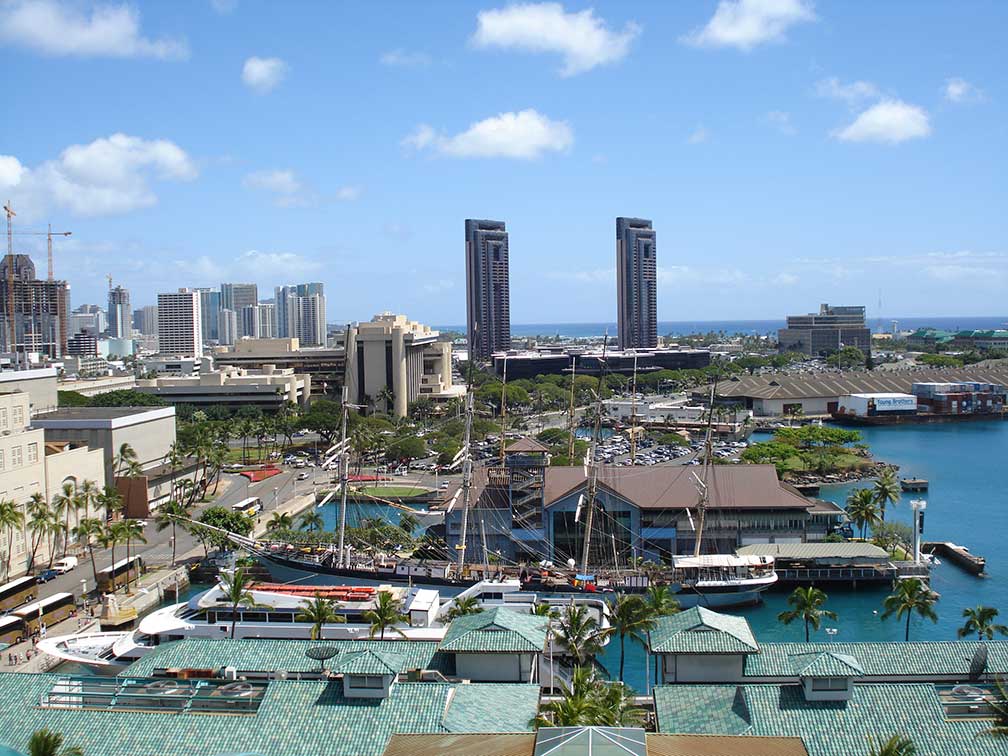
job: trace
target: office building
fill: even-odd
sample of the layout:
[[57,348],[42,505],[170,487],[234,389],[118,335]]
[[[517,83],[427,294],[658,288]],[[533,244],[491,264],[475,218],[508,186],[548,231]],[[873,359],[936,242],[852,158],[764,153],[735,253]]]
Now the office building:
[[326,302],[323,283],[313,282],[304,284],[280,286],[275,288],[274,311],[273,321],[275,325],[272,333],[268,336],[263,333],[262,338],[298,338],[300,343],[305,346],[324,346],[326,342]]
[[274,304],[270,303],[260,303],[257,308],[258,314],[258,338],[274,338],[276,335],[275,330],[276,308]]
[[818,313],[788,316],[786,327],[778,331],[778,344],[780,352],[798,352],[814,357],[826,356],[838,351],[844,347],[855,347],[861,350],[865,355],[869,355],[871,350],[871,333],[865,322],[865,306],[833,306],[822,304]]
[[129,338],[132,334],[131,313],[129,291],[120,285],[110,289],[108,295],[108,335],[113,338]]
[[218,406],[234,408],[253,406],[274,413],[289,402],[307,408],[311,394],[311,376],[306,374],[299,375],[288,369],[278,369],[270,364],[259,370],[248,370],[231,366],[223,366],[217,370],[196,375],[168,376],[137,381],[136,390],[159,397],[169,404],[202,407]]
[[[258,290],[256,284],[248,283],[221,283],[220,309],[229,309],[240,314],[245,307],[258,304]],[[239,316],[237,337],[252,336],[243,331],[241,318]]]
[[242,309],[240,316],[239,332],[244,334],[243,338],[259,339],[264,338],[273,338],[275,323],[275,308],[273,304],[260,304],[249,306]]
[[470,358],[474,360],[488,360],[494,352],[506,350],[511,347],[509,280],[509,257],[508,236],[504,222],[498,221],[467,219],[465,223],[467,316],[467,337]]
[[67,354],[71,356],[97,356],[98,352],[98,340],[93,332],[85,331],[81,331],[68,338]]
[[161,354],[201,357],[203,353],[203,346],[200,301],[200,293],[191,289],[181,289],[177,292],[158,294],[158,324],[159,350]]
[[[7,270],[8,258],[4,257],[0,264],[0,301],[3,305],[0,315],[0,352],[15,353],[16,361],[25,363],[29,354],[39,354],[56,360],[65,353],[69,336],[69,285],[64,281],[38,280],[33,262],[26,254],[13,255],[13,293],[8,290]],[[10,344],[9,303],[13,297],[14,333],[14,342]]]
[[221,309],[221,291],[210,288],[200,288],[201,318],[201,323],[204,341],[209,343],[219,341],[218,314]]
[[143,335],[148,336],[156,336],[158,333],[158,309],[156,305],[148,305],[134,311],[134,328]]
[[616,249],[618,328],[618,344],[620,349],[654,348],[658,346],[657,327],[657,294],[656,235],[650,220],[634,218],[618,217],[616,221]]
[[218,313],[218,338],[217,340],[220,345],[230,346],[236,343],[238,330],[237,315],[232,309],[221,309]]
[[662,370],[676,370],[701,369],[711,364],[711,351],[707,349],[677,348],[665,348],[629,351],[607,350],[604,360],[600,350],[577,348],[544,348],[536,350],[513,351],[497,353],[492,356],[494,370],[498,376],[504,376],[505,364],[508,380],[532,378],[538,375],[561,375],[570,374],[572,366],[576,375],[598,375],[604,363],[606,373],[619,373],[626,376],[642,376]]
[[229,350],[216,354],[216,363],[222,367],[228,365],[245,368],[250,371],[266,369],[268,365],[279,369],[290,369],[296,374],[311,374],[314,392],[324,392],[338,396],[343,384],[345,353],[341,343],[335,348],[302,348],[298,338],[259,339],[243,339],[236,342]]
[[297,319],[292,336],[298,338],[301,345],[311,347],[326,345],[326,299],[324,295],[317,293],[305,296],[298,296],[296,300],[296,311]]
[[464,386],[453,386],[451,372],[451,344],[429,327],[409,320],[406,316],[383,313],[374,317],[370,322],[350,326],[346,351],[351,361],[347,374],[348,394],[351,401],[369,409],[401,417],[406,416],[410,404],[420,397],[441,400],[461,397],[465,392]]
[[82,331],[86,331],[97,336],[102,334],[107,329],[107,323],[105,311],[97,305],[85,304],[76,308],[69,316],[69,331],[71,335]]

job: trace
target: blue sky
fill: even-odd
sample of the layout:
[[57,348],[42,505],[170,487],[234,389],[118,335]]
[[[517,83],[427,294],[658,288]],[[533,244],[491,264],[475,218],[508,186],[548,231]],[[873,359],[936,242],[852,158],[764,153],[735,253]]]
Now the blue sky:
[[[510,231],[512,322],[602,321],[615,319],[614,220],[618,214],[652,218],[658,233],[660,319],[773,318],[828,302],[868,304],[870,316],[1003,315],[1008,273],[1004,32],[1008,5],[996,2],[839,3],[768,0],[674,3],[267,3],[245,0],[141,4],[0,0],[0,54],[8,116],[0,123],[0,194],[15,203],[17,229],[71,229],[74,237],[57,243],[57,274],[71,281],[73,303],[104,302],[106,273],[130,289],[135,307],[177,287],[254,279],[261,287],[307,280],[325,281],[333,323],[393,309],[430,323],[464,322],[463,220],[468,217],[503,219]],[[44,268],[44,245],[27,236],[16,243]]]

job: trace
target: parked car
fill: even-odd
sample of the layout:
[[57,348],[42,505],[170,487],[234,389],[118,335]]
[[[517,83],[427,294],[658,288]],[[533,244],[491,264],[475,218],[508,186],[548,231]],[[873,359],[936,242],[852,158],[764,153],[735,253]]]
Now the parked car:
[[79,562],[78,558],[73,556],[68,556],[54,562],[51,569],[58,574],[64,574],[69,572],[77,566]]
[[56,578],[60,574],[53,569],[47,569],[40,572],[37,576],[37,583],[42,584],[50,581]]
[[308,472],[302,472],[297,475],[296,479],[299,481],[307,480],[310,476]]

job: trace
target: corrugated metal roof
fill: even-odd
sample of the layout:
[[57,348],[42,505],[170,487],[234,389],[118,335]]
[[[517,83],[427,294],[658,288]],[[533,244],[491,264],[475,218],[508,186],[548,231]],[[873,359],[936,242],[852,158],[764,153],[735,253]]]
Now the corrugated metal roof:
[[647,756],[809,756],[801,737],[708,735],[698,734],[672,734],[651,733],[647,735]]
[[382,756],[471,756],[476,753],[482,756],[532,756],[536,737],[534,733],[508,734],[398,734],[392,736]]
[[846,542],[840,543],[815,542],[811,543],[792,543],[753,544],[737,548],[738,555],[770,556],[791,559],[852,559],[857,558],[889,561],[890,556],[885,550],[873,544],[861,542]]
[[856,659],[852,656],[832,651],[825,651],[795,654],[790,657],[792,671],[801,677],[854,677],[863,675],[864,671]]
[[440,652],[534,653],[543,651],[546,641],[548,618],[529,614],[524,614],[505,607],[495,607],[475,614],[458,617],[452,621],[439,647]]
[[717,653],[753,654],[760,649],[746,618],[718,613],[702,607],[694,607],[679,613],[659,618],[655,626],[649,633],[649,647],[652,653],[676,654]]

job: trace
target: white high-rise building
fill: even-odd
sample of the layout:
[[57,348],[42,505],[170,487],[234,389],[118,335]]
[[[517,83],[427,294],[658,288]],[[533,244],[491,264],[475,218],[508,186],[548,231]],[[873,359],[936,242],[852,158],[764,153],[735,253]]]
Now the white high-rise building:
[[130,305],[129,291],[120,285],[108,291],[108,328],[109,336],[113,338],[129,338],[132,333],[132,311]]
[[276,337],[275,323],[276,317],[276,308],[274,304],[268,303],[260,303],[258,306],[258,338],[272,338]]
[[296,298],[297,308],[296,306],[297,317],[296,332],[291,334],[299,339],[301,346],[326,346],[326,300],[324,294],[313,294],[308,296],[301,296]]
[[203,357],[203,347],[200,292],[190,289],[179,289],[178,292],[158,294],[158,329],[160,353],[183,356]]
[[234,310],[226,309],[221,309],[218,313],[218,340],[220,344],[229,346],[234,345],[237,339],[237,315]]

